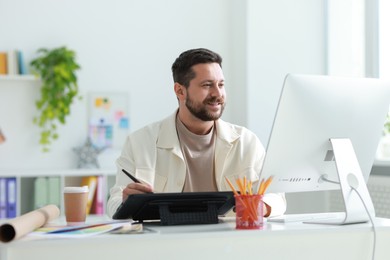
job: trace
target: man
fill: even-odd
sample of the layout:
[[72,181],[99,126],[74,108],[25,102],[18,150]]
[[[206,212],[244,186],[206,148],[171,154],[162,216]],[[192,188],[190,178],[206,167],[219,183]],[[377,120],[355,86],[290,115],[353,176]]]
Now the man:
[[[257,137],[246,128],[228,123],[220,119],[224,109],[226,100],[226,94],[224,84],[224,77],[221,65],[222,59],[218,54],[206,49],[193,49],[182,53],[176,60],[172,66],[175,93],[179,104],[178,110],[168,118],[145,127],[129,135],[120,156],[117,161],[118,172],[115,186],[111,189],[108,204],[108,213],[111,217],[120,205],[130,194],[152,192],[187,192],[210,191],[230,191],[226,178],[234,184],[236,178],[246,177],[248,181],[258,182],[265,153],[264,148]],[[264,216],[284,214],[286,207],[285,194],[266,194],[264,198]],[[120,170],[124,169],[137,178],[141,183],[133,182]]]

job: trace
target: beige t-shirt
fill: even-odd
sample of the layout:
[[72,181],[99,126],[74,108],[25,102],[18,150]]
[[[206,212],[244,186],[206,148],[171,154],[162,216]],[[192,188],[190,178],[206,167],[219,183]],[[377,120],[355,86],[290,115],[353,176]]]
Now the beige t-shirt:
[[215,178],[214,167],[215,136],[216,131],[214,126],[208,134],[204,135],[196,135],[188,130],[177,116],[176,123],[176,127],[181,147],[187,168],[186,171],[186,177],[183,192],[217,191],[217,187]]

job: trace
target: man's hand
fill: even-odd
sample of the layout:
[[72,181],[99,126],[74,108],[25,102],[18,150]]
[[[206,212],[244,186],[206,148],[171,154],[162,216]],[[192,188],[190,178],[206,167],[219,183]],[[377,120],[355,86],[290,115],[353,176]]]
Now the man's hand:
[[135,194],[152,193],[153,193],[153,189],[149,184],[139,183],[129,183],[122,192],[122,201],[125,201],[129,195]]
[[264,207],[263,205],[263,215],[264,217],[268,217],[269,216],[271,212],[271,208],[268,204],[264,203],[263,202]]

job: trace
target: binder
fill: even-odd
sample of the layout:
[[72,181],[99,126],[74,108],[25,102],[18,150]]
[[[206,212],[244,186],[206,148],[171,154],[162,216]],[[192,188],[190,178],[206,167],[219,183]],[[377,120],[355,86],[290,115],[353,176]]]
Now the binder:
[[104,180],[103,176],[97,176],[97,186],[95,198],[93,205],[93,212],[98,215],[103,215],[104,213],[104,206],[103,202],[104,198],[104,192],[103,188],[104,184]]
[[48,179],[45,177],[38,177],[35,179],[34,186],[34,208],[37,209],[47,205],[48,203]]
[[7,67],[7,53],[3,52],[0,52],[0,75],[6,75],[8,74]]
[[17,55],[17,51],[15,50],[11,50],[7,52],[7,67],[8,75],[18,75],[19,73],[19,68]]
[[92,205],[95,195],[97,184],[97,177],[95,176],[86,176],[84,177],[83,177],[81,182],[81,186],[88,186],[89,190],[87,205],[87,214],[89,214],[91,213]]
[[27,69],[26,65],[22,51],[17,51],[18,66],[18,70],[20,75],[26,75],[27,73]]
[[3,219],[7,217],[6,198],[6,178],[0,178],[0,219]]
[[52,176],[53,177],[48,177],[48,199],[47,197],[48,203],[46,204],[53,204],[57,206],[58,207],[60,207],[61,199],[61,194],[60,177]]
[[7,205],[6,209],[7,211],[7,218],[15,218],[16,216],[17,206],[16,208],[17,192],[16,181],[16,177],[9,177],[11,178],[7,178],[6,183],[7,189],[6,193]]

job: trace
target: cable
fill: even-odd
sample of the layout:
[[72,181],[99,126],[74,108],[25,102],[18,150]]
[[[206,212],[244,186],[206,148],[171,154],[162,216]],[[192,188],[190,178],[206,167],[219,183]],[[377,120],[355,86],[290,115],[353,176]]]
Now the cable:
[[327,179],[327,175],[325,174],[324,174],[320,176],[320,179],[327,182],[336,184],[340,184],[340,182]]
[[[356,188],[350,185],[349,185],[352,190],[356,192],[356,193],[360,199],[364,207],[372,225],[374,235],[373,244],[372,260],[375,260],[376,244],[376,228],[374,222],[370,213],[364,201],[364,200]],[[322,179],[324,181],[337,184],[340,184],[340,182],[333,181],[328,179],[326,175],[323,175],[319,178]]]
[[372,225],[374,235],[373,244],[372,260],[375,260],[376,244],[376,228],[374,222],[370,213],[362,197],[356,188],[355,188],[350,185],[350,187],[353,191],[357,192],[356,193],[359,197],[369,217],[370,221]]

